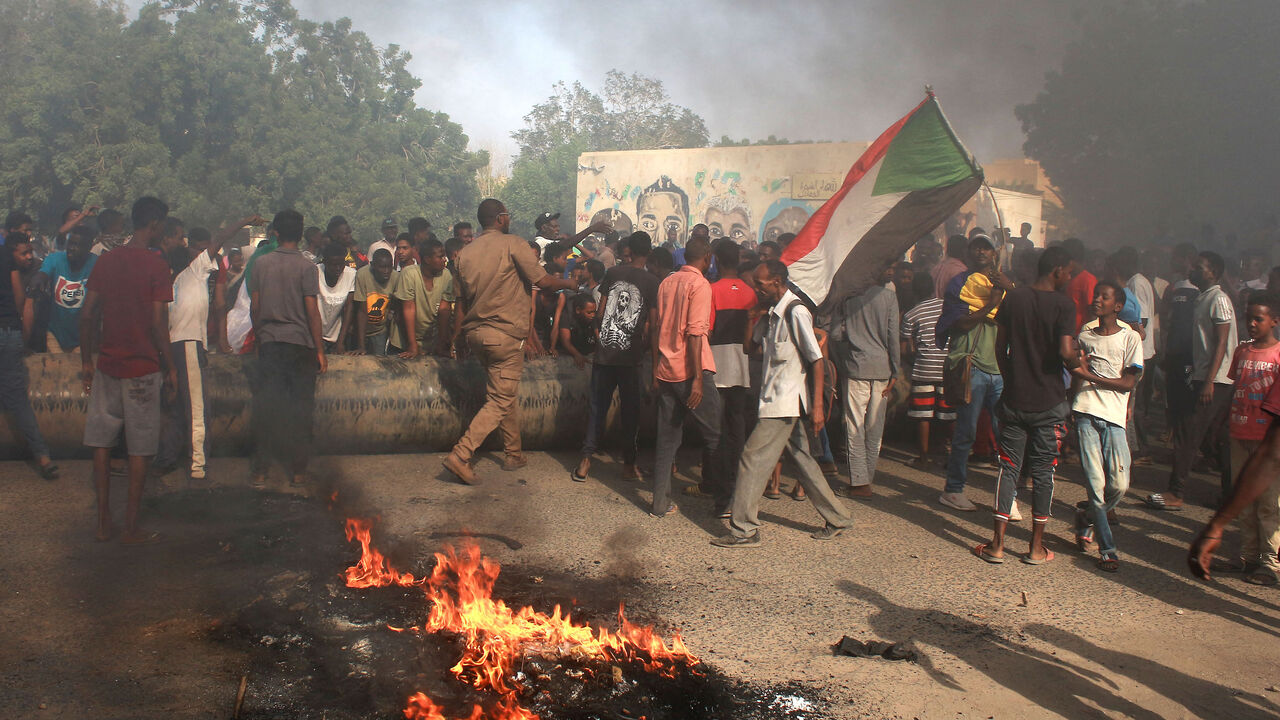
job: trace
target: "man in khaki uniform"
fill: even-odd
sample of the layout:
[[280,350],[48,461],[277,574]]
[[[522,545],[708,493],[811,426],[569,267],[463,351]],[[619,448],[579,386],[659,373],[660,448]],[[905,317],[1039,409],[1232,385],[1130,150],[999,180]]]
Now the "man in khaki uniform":
[[572,281],[548,274],[538,262],[535,252],[523,238],[508,233],[511,215],[497,199],[486,199],[479,206],[478,219],[483,231],[458,252],[456,276],[458,299],[464,307],[462,329],[472,353],[485,367],[487,375],[485,402],[462,437],[444,462],[444,467],[466,484],[475,484],[476,477],[471,467],[475,451],[495,428],[501,431],[505,451],[504,470],[518,469],[528,463],[522,452],[517,397],[523,362],[523,341],[529,336],[531,284],[546,292],[573,288]]

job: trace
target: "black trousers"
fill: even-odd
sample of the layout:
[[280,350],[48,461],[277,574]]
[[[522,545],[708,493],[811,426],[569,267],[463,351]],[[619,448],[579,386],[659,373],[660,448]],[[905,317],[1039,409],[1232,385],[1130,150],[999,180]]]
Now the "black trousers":
[[274,458],[294,474],[305,472],[312,449],[313,423],[318,365],[315,349],[290,343],[268,342],[259,344],[255,371],[251,375],[253,395],[251,425],[256,445],[252,460],[252,473],[264,474]]

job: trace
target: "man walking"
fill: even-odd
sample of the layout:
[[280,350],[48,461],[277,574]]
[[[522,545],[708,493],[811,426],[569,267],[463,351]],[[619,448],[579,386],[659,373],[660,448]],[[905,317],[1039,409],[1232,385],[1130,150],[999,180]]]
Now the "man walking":
[[1074,340],[1076,310],[1071,300],[1060,291],[1070,283],[1071,258],[1065,250],[1056,247],[1047,249],[1038,262],[1038,280],[1032,285],[1010,289],[1001,308],[995,352],[1005,382],[998,410],[1001,467],[997,479],[992,541],[975,546],[973,553],[990,564],[1004,563],[1004,538],[1024,461],[1029,467],[1033,483],[1033,527],[1030,549],[1021,561],[1035,566],[1051,561],[1055,555],[1043,546],[1043,536],[1050,513],[1055,469],[1067,428],[1066,424],[1070,408],[1062,368],[1075,369],[1080,363]]
[[[711,540],[716,547],[756,547],[761,543],[758,510],[762,492],[784,450],[790,453],[800,469],[799,481],[825,522],[824,528],[812,534],[815,539],[831,540],[852,525],[852,519],[833,493],[809,450],[807,432],[817,434],[825,424],[823,355],[813,330],[811,311],[786,287],[788,268],[778,260],[767,260],[755,269],[756,292],[770,309],[755,325],[748,349],[763,348],[764,375],[760,393],[759,418],[743,450],[731,507],[730,534]],[[806,411],[809,419],[808,423],[799,422]]]
[[442,465],[467,485],[477,482],[472,466],[475,451],[494,429],[500,430],[505,452],[503,470],[515,470],[528,464],[521,447],[519,411],[517,399],[524,358],[523,343],[530,330],[531,284],[544,291],[573,289],[572,281],[550,275],[543,270],[526,241],[509,233],[511,215],[500,201],[491,198],[480,202],[477,217],[483,232],[458,252],[456,281],[458,298],[464,307],[462,329],[471,352],[485,368],[487,376],[485,401],[466,431]]
[[[691,238],[685,249],[686,264],[663,280],[658,289],[658,329],[653,351],[654,369],[654,391],[657,397],[658,413],[655,448],[654,488],[652,516],[660,518],[673,513],[679,508],[669,500],[673,462],[680,447],[685,419],[692,416],[704,440],[704,448],[709,455],[716,454],[720,438],[721,403],[714,382],[716,366],[708,342],[712,309],[712,290],[703,273],[710,267],[710,242],[704,238]],[[715,483],[715,469],[703,466],[703,482],[712,487]]]
[[1192,342],[1192,387],[1199,406],[1177,420],[1180,426],[1167,492],[1150,494],[1145,501],[1153,509],[1177,511],[1183,509],[1185,487],[1192,465],[1206,437],[1212,437],[1212,444],[1219,448],[1220,482],[1223,498],[1229,494],[1232,481],[1227,441],[1228,419],[1233,391],[1233,382],[1230,377],[1230,360],[1238,343],[1238,333],[1233,303],[1219,285],[1225,264],[1221,256],[1205,250],[1194,261],[1188,278],[1200,291],[1194,306]]
[[875,284],[860,294],[851,296],[842,303],[839,322],[832,330],[837,359],[843,365],[847,455],[850,469],[850,486],[840,485],[837,494],[846,497],[869,498],[880,451],[889,396],[896,381],[897,370],[900,365],[899,312],[896,295],[881,284]]

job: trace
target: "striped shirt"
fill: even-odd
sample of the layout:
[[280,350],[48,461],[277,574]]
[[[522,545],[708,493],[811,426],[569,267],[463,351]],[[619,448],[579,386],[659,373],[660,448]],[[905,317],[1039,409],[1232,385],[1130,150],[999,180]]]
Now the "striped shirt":
[[943,381],[944,364],[948,353],[948,347],[938,348],[935,341],[935,328],[942,311],[944,301],[940,298],[932,298],[922,301],[904,315],[901,325],[901,339],[912,341],[915,348],[915,358],[910,375],[911,383],[919,385],[940,385]]

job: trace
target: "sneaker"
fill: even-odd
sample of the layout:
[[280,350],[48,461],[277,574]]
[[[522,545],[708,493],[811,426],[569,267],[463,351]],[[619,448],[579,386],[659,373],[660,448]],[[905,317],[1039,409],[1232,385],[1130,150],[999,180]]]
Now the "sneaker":
[[976,511],[978,509],[976,505],[970,501],[963,492],[955,493],[949,493],[943,492],[938,499],[939,503],[945,506],[958,510],[968,512]]
[[1275,571],[1267,567],[1261,567],[1245,577],[1245,581],[1251,584],[1263,586],[1274,586],[1280,583],[1280,578]]
[[810,537],[817,540],[825,541],[833,539],[844,532],[847,528],[835,526],[828,524],[822,529],[811,533]]
[[473,485],[477,484],[477,479],[469,463],[464,462],[455,455],[451,453],[443,462],[443,467],[454,475],[463,483],[469,485]]
[[715,538],[710,542],[714,546],[724,548],[734,548],[759,547],[761,543],[760,533],[757,531],[746,537],[735,536],[731,534]]
[[1020,522],[1023,518],[1018,507],[1016,498],[1011,508],[1010,516],[1009,518],[1010,522]]

